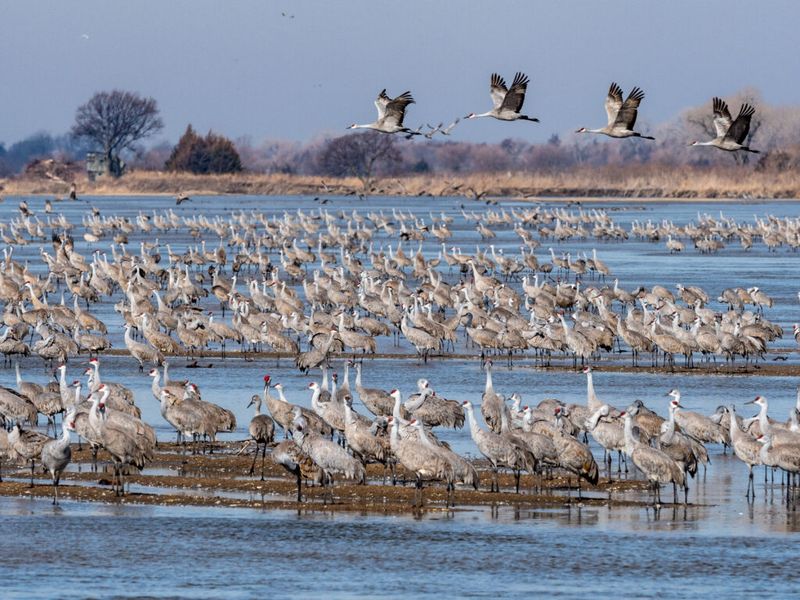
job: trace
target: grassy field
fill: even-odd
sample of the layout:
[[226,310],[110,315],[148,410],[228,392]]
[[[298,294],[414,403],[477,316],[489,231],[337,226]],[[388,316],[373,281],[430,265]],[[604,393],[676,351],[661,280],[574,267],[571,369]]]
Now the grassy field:
[[[633,168],[608,167],[579,169],[569,172],[541,173],[512,173],[428,175],[375,179],[368,194],[407,196],[461,196],[474,199],[497,197],[536,198],[540,197],[571,198],[605,197],[620,198],[720,199],[743,198],[800,198],[800,174],[793,171],[777,172],[758,172],[748,168],[706,169],[687,167],[665,169],[654,166],[640,166]],[[358,178],[332,178],[280,174],[192,175],[138,170],[116,180],[106,179],[90,182],[84,178],[76,180],[78,195],[231,194],[280,195],[343,195],[364,194],[365,185]],[[57,179],[19,177],[0,181],[0,195],[27,195],[68,196],[70,183]]]

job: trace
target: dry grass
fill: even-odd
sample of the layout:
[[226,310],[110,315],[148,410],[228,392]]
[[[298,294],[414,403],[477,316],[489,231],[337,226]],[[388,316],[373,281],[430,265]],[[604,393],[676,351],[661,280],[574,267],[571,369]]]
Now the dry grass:
[[[758,172],[748,168],[708,169],[646,165],[631,168],[611,167],[588,167],[565,172],[539,173],[501,173],[454,175],[425,175],[378,179],[371,193],[379,195],[398,195],[463,196],[468,198],[482,196],[534,198],[539,197],[582,198],[587,197],[658,198],[800,198],[800,173],[789,170],[782,172]],[[357,178],[324,178],[316,176],[246,174],[202,176],[139,170],[118,180],[107,179],[91,183],[84,178],[77,181],[79,195],[224,194],[281,195],[345,195],[363,193],[363,186]],[[70,187],[65,181],[19,178],[0,180],[0,190],[5,195],[33,195],[67,196]]]

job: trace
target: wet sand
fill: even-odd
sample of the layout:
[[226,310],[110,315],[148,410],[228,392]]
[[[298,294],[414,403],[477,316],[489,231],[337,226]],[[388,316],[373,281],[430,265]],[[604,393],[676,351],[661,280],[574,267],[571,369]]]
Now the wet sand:
[[[796,359],[799,348],[790,352],[785,348],[772,348],[767,350],[764,359],[746,364],[742,361],[727,365],[723,359],[716,363],[703,361],[698,356],[693,367],[686,367],[682,357],[677,357],[673,366],[660,364],[653,366],[649,357],[640,357],[638,365],[631,365],[629,353],[606,353],[591,361],[592,366],[608,372],[625,373],[672,373],[705,375],[709,374],[796,377],[800,376],[800,362],[791,362]],[[212,362],[211,359],[223,359],[266,362],[266,367],[294,365],[296,355],[278,352],[255,352],[227,351],[223,353],[217,350],[208,350],[199,355],[166,355],[174,363],[173,367],[203,370],[224,368],[224,363]],[[515,354],[511,366],[515,369],[535,369],[545,371],[581,371],[581,363],[573,364],[572,358],[559,354],[554,355],[548,363],[530,354]],[[418,355],[400,352],[378,352],[373,354],[347,353],[330,353],[329,363],[350,359],[363,360],[366,366],[373,359],[406,361],[422,365],[423,361]],[[463,353],[430,354],[428,362],[447,360],[467,361],[474,360],[477,364],[481,362],[478,353]],[[126,349],[118,348],[104,351],[99,356],[130,356]],[[507,366],[507,355],[486,354],[499,366]]]
[[[59,492],[61,499],[93,502],[174,506],[238,507],[256,509],[282,509],[393,514],[419,512],[412,505],[415,491],[412,477],[403,485],[405,473],[398,467],[398,485],[382,484],[383,466],[368,465],[368,485],[357,485],[338,479],[332,489],[333,502],[324,500],[324,488],[303,486],[303,503],[295,502],[296,487],[294,478],[267,456],[264,482],[260,478],[260,457],[256,462],[255,476],[248,476],[253,446],[242,441],[222,444],[211,454],[184,454],[176,444],[160,443],[154,460],[142,473],[126,476],[125,481],[132,489],[118,498],[111,489],[111,472],[107,453],[101,450],[98,454],[97,472],[92,470],[92,458],[88,446],[79,451],[77,443],[72,446],[73,462],[62,476]],[[493,493],[457,486],[454,496],[455,508],[447,508],[444,486],[438,482],[426,485],[424,491],[425,511],[459,510],[470,506],[506,505],[523,508],[546,507],[562,507],[568,504],[641,507],[647,505],[647,485],[644,481],[623,480],[602,476],[596,487],[582,482],[582,499],[577,498],[576,478],[556,470],[552,477],[522,475],[520,494],[514,493],[514,479],[511,473],[500,473],[501,493]],[[29,487],[30,469],[4,465],[0,496],[33,497],[53,497],[49,478],[37,465],[34,488]],[[477,461],[482,490],[488,487],[491,476],[485,461]],[[633,491],[641,492],[642,500],[619,499],[614,496]],[[672,497],[665,488],[662,498],[665,502]]]

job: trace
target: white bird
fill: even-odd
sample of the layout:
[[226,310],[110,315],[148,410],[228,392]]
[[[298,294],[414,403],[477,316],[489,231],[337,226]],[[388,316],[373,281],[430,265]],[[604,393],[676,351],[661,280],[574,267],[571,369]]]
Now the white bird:
[[518,71],[515,76],[510,89],[506,86],[504,79],[496,73],[491,74],[490,85],[490,93],[494,106],[491,110],[484,113],[471,113],[464,118],[468,119],[487,117],[491,117],[499,120],[508,121],[524,120],[534,122],[539,122],[539,118],[533,118],[520,113],[524,102],[529,78],[524,74]]
[[743,144],[749,132],[751,120],[756,108],[746,103],[741,106],[737,118],[733,120],[727,104],[722,99],[715,97],[712,101],[714,117],[713,121],[717,136],[713,139],[705,142],[693,141],[690,146],[713,146],[722,150],[733,152],[740,150],[755,153],[760,152]]
[[347,129],[370,129],[384,133],[405,133],[410,136],[422,134],[419,132],[413,131],[403,125],[406,109],[409,104],[416,103],[409,90],[405,92],[393,99],[389,97],[384,89],[380,93],[375,101],[375,105],[378,112],[378,118],[375,122],[367,124],[353,124]]
[[606,127],[595,129],[580,128],[576,133],[590,133],[601,134],[616,138],[638,137],[645,139],[653,140],[656,138],[649,136],[645,136],[638,132],[633,131],[638,112],[638,108],[644,97],[644,93],[639,87],[634,87],[623,103],[623,92],[619,85],[612,82],[605,103],[608,120]]

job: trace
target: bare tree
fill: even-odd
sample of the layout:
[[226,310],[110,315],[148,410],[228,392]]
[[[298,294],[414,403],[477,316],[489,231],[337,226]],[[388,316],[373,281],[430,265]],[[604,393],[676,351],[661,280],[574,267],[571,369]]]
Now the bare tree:
[[330,140],[323,149],[317,162],[323,174],[335,176],[353,176],[359,179],[362,184],[364,194],[369,194],[373,187],[376,175],[381,174],[388,175],[393,173],[402,159],[393,136],[376,132],[366,132],[347,135]]
[[119,155],[124,149],[133,150],[136,142],[157,132],[163,128],[163,123],[160,117],[156,102],[153,98],[143,98],[136,93],[117,90],[109,92],[97,92],[88,102],[77,109],[76,119],[71,132],[74,136],[90,140],[102,148],[110,173],[116,176],[121,175],[121,164]]

